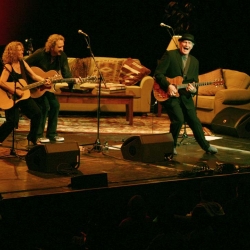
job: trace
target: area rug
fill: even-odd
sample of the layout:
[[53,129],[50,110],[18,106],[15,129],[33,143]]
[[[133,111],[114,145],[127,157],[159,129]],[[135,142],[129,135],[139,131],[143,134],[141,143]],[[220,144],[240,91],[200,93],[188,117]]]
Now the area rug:
[[[165,133],[169,132],[170,122],[168,117],[165,113],[160,117],[158,117],[154,114],[151,113],[146,116],[136,115],[133,119],[133,125],[129,125],[129,123],[126,119],[124,115],[120,114],[118,115],[116,114],[100,115],[99,123],[96,115],[60,115],[59,117],[57,130],[58,132],[77,133],[96,133],[99,126],[99,133],[106,134],[154,134]],[[25,117],[21,117],[17,131],[29,131],[30,121]],[[187,135],[192,135],[192,131],[188,126],[184,132],[184,125],[180,133],[182,134],[186,132]],[[208,128],[204,127],[203,129],[206,136],[210,136],[211,132]],[[5,118],[1,117],[0,120],[1,125],[4,122]]]

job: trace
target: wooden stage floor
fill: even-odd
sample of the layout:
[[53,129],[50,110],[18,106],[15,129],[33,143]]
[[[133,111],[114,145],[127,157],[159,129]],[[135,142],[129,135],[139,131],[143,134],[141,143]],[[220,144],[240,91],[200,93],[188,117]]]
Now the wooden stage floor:
[[[100,134],[98,139],[97,134],[71,133],[61,133],[65,138],[65,142],[56,144],[64,145],[63,149],[75,142],[80,146],[80,163],[79,168],[67,169],[59,173],[48,173],[41,171],[34,171],[28,167],[24,156],[28,153],[26,145],[25,134],[17,133],[15,139],[14,148],[16,155],[12,155],[12,136],[8,137],[0,149],[0,193],[4,199],[8,199],[51,194],[76,192],[71,187],[71,178],[83,175],[89,176],[106,173],[108,181],[108,188],[117,187],[122,187],[172,181],[176,182],[188,178],[194,178],[198,176],[214,175],[218,175],[218,163],[232,163],[237,168],[242,169],[231,174],[240,174],[237,172],[247,172],[250,165],[250,143],[249,139],[237,138],[223,135],[221,139],[211,141],[210,143],[218,148],[219,153],[215,155],[206,154],[198,145],[192,136],[185,139],[181,145],[177,148],[178,154],[173,159],[160,162],[147,163],[125,160],[122,155],[120,148],[123,142],[132,135],[112,134]],[[99,138],[101,146],[107,141],[110,149],[101,151],[92,147]],[[210,171],[203,172],[204,167]]]

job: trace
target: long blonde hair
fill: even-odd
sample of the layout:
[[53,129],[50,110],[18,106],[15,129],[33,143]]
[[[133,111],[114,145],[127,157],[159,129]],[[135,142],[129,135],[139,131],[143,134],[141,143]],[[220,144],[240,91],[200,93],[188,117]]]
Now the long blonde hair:
[[60,40],[65,41],[64,37],[61,35],[57,34],[54,34],[50,35],[45,45],[45,51],[48,52],[55,46],[57,41]]
[[13,41],[6,45],[6,46],[3,53],[2,57],[3,63],[8,64],[6,63],[12,64],[14,62],[19,60],[18,55],[18,46],[22,46],[21,47],[24,51],[24,47],[22,43],[18,41]]

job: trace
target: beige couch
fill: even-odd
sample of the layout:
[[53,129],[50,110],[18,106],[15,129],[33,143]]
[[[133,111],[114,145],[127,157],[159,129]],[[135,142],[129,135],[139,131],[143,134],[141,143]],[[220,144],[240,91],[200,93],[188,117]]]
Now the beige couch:
[[[216,69],[216,70],[209,72],[205,74],[199,75],[199,83],[204,83],[206,86],[199,86],[198,91],[198,95],[194,96],[194,102],[197,108],[197,115],[200,120],[202,124],[211,124],[215,116],[222,110],[228,107],[232,107],[241,109],[245,109],[250,111],[250,77],[245,73],[234,70],[226,69]],[[158,111],[158,115],[161,115],[161,106],[159,103]]]
[[[145,113],[150,112],[151,100],[151,96],[154,80],[150,75],[149,77],[150,70],[143,66],[138,59],[133,59],[133,65],[132,64],[129,65],[129,69],[135,66],[140,67],[135,69],[134,75],[126,69],[124,65],[127,65],[129,59],[130,60],[130,64],[132,59],[124,58],[96,57],[95,60],[99,67],[106,82],[121,83],[125,83],[126,85],[126,92],[134,94],[133,111],[136,112]],[[79,76],[84,78],[88,76],[99,76],[94,60],[89,57],[87,58],[68,58],[69,64],[73,77],[79,77]],[[82,104],[60,103],[60,111],[97,111],[97,104]],[[101,104],[100,110],[107,112],[125,112],[125,105],[117,105]],[[84,83],[79,86],[81,87],[75,85],[76,88],[87,89],[93,89],[93,93],[95,91],[94,86],[96,86],[96,83]],[[56,84],[56,90],[67,85],[65,82],[60,84]],[[136,78],[141,79],[137,82]],[[126,83],[124,79],[128,79]],[[138,74],[137,70],[141,71]],[[136,82],[138,83],[134,84]]]
[[215,83],[221,79],[221,77],[224,82],[224,86],[208,85],[210,86],[199,87],[198,95],[194,97],[194,102],[197,103],[197,114],[202,124],[210,124],[216,115],[222,110],[228,107],[232,107],[241,109],[245,109],[250,111],[250,77],[245,73],[234,70],[226,69],[218,69],[211,72],[199,76],[199,82],[214,81]]

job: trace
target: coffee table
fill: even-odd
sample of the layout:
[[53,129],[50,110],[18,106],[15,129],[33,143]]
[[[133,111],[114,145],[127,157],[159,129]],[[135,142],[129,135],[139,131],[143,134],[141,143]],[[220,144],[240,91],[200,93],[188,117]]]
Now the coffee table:
[[[100,103],[101,104],[116,104],[114,105],[121,104],[126,105],[126,120],[129,121],[129,125],[133,125],[133,99],[134,95],[131,93],[132,94],[124,93],[116,93],[114,94],[101,94]],[[59,103],[83,103],[94,104],[98,104],[98,96],[97,94],[87,93],[82,93],[62,92],[56,92],[55,95],[57,96]]]

